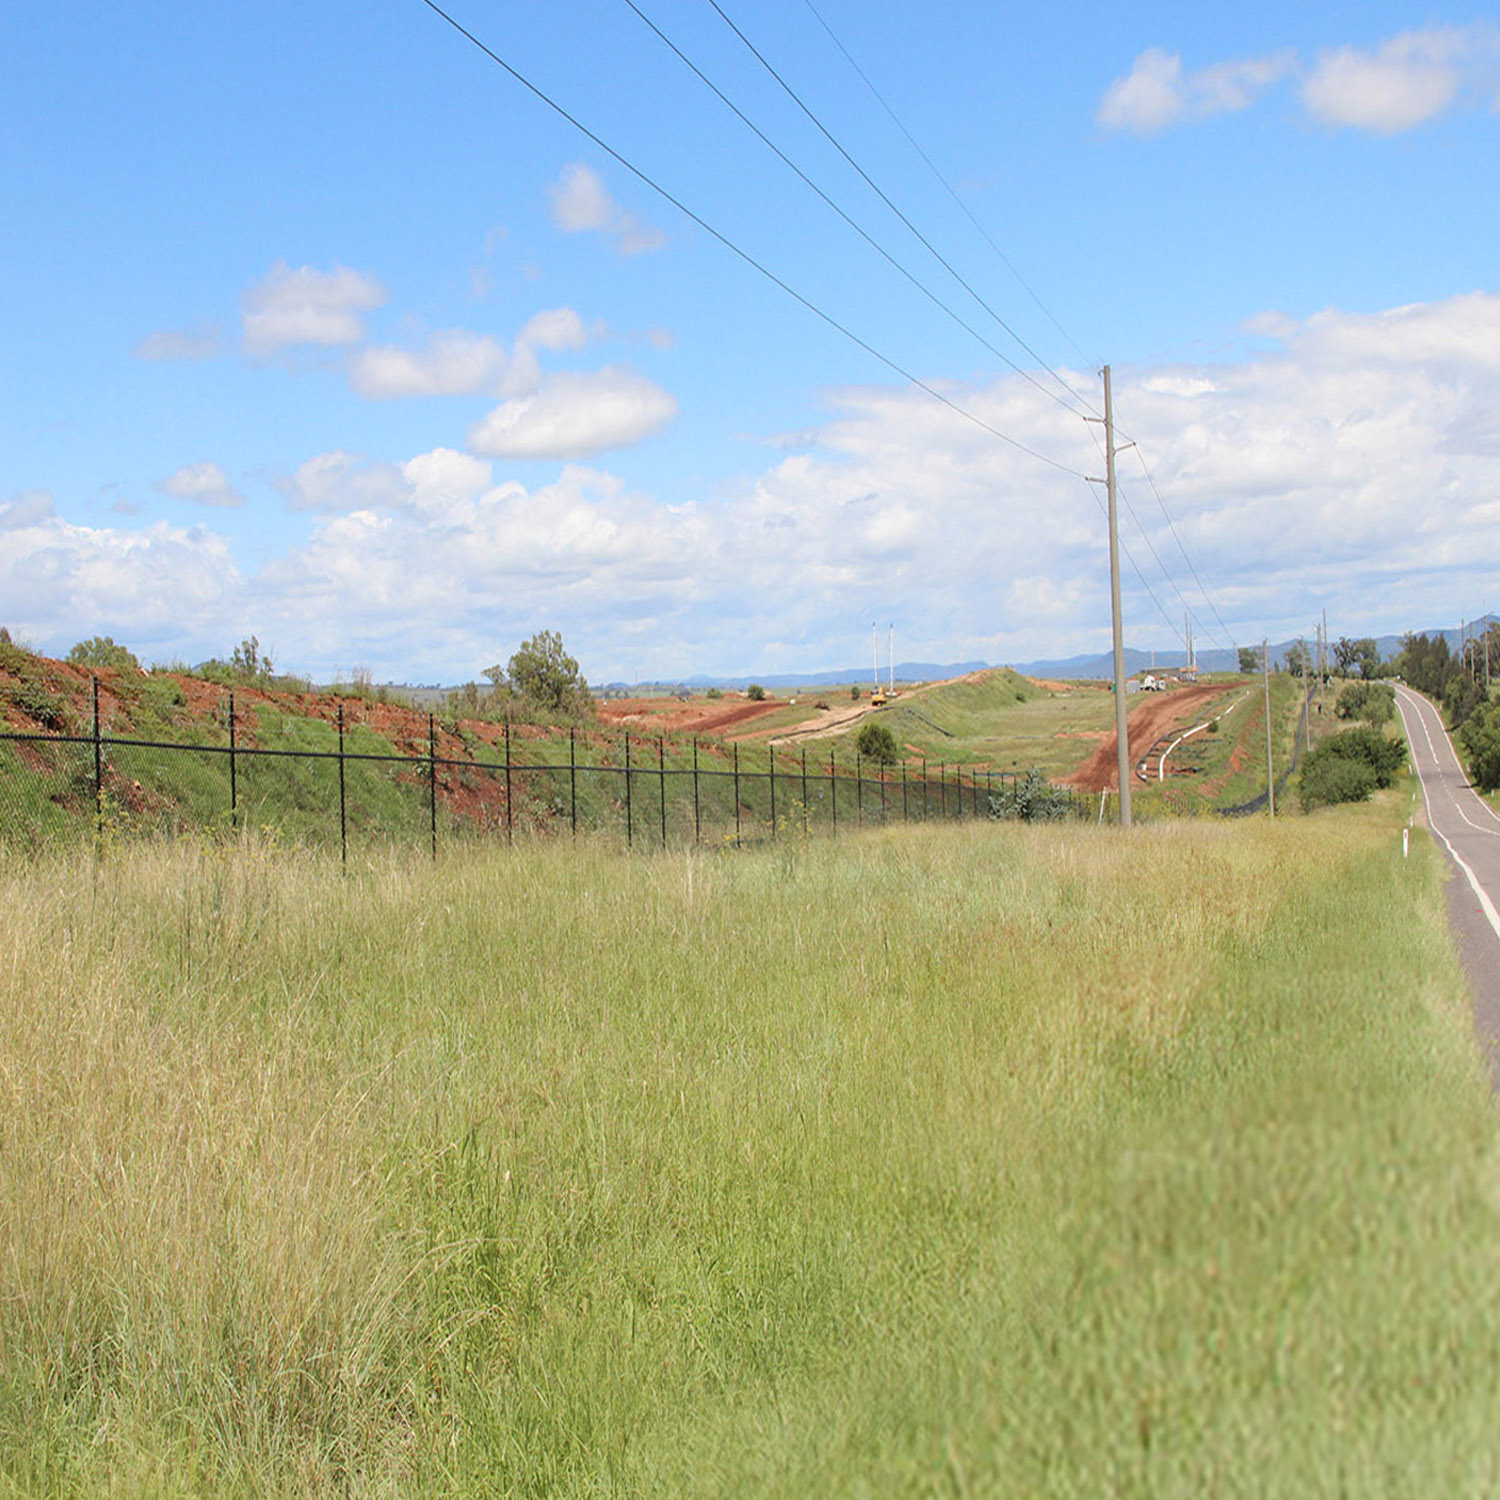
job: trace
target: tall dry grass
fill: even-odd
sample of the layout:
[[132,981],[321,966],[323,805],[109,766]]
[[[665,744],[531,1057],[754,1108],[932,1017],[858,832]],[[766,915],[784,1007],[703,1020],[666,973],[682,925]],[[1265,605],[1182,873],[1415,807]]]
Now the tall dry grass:
[[340,879],[336,862],[271,848],[140,848],[91,861],[11,863],[0,882],[0,1475],[24,1494],[1138,1494],[1476,1494],[1497,1472],[1488,1419],[1498,1387],[1493,1118],[1442,916],[1439,866],[1425,844],[1403,865],[1389,807],[1280,825],[931,829],[757,851],[627,858],[608,848],[536,846],[371,863]]

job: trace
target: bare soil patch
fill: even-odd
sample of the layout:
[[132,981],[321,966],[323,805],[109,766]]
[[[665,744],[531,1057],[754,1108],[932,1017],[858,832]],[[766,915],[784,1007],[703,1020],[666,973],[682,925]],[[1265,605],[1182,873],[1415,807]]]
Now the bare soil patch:
[[686,702],[673,698],[630,698],[612,699],[597,706],[597,718],[601,725],[678,735],[695,734],[715,735],[740,728],[788,706],[787,700],[769,697],[760,701],[737,699],[694,699]]

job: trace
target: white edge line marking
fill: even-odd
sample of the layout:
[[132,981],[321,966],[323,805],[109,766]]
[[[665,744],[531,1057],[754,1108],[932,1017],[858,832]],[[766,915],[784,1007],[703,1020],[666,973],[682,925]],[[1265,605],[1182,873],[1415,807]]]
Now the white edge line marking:
[[[1413,757],[1419,781],[1423,791],[1424,803],[1427,807],[1429,826],[1445,847],[1450,857],[1463,873],[1480,904],[1487,921],[1498,938],[1500,938],[1500,915],[1473,871],[1458,853],[1452,844],[1433,821],[1431,804],[1426,781],[1419,764]],[[1431,743],[1430,733],[1424,723],[1423,727]],[[1403,707],[1402,716],[1404,728],[1406,715]]]

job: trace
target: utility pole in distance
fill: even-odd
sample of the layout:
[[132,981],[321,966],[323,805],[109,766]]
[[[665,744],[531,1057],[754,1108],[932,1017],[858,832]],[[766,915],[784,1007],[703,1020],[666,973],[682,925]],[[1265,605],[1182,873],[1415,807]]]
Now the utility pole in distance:
[[1272,739],[1269,658],[1268,637],[1263,642],[1263,658],[1265,693],[1266,723],[1266,738],[1268,773],[1268,804],[1270,817],[1274,820],[1275,812],[1274,792],[1275,788],[1272,748]]
[[1106,475],[1111,592],[1115,708],[1121,827],[1132,826],[1130,763],[1127,723],[1118,529],[1114,432],[1110,365],[1103,366]]

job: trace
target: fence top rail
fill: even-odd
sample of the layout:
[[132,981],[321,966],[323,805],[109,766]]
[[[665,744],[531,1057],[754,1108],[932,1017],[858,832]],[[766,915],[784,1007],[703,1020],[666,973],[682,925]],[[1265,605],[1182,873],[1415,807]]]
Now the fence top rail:
[[[573,770],[595,774],[626,774],[625,765],[555,761],[497,760],[434,755],[425,750],[407,754],[397,750],[379,752],[341,748],[330,749],[273,747],[152,740],[106,734],[69,734],[0,730],[0,741],[91,746],[97,742],[101,747],[191,752],[225,756],[339,760],[408,765],[429,765],[460,769],[517,773]],[[766,768],[757,770],[741,762],[738,768],[702,763],[676,766],[644,763],[628,767],[629,773],[674,776],[765,778],[776,769],[774,760],[768,760]],[[866,767],[831,766],[827,769],[809,769],[808,774],[824,781],[831,775],[847,782],[886,783],[895,770],[886,766],[873,773]],[[919,786],[931,780],[926,768],[903,766],[901,771]],[[972,781],[984,772],[982,768],[951,767],[960,783],[966,774]],[[632,742],[656,745],[658,741],[635,737]],[[941,767],[938,780],[945,780],[946,767]],[[800,763],[791,775],[801,776]]]

